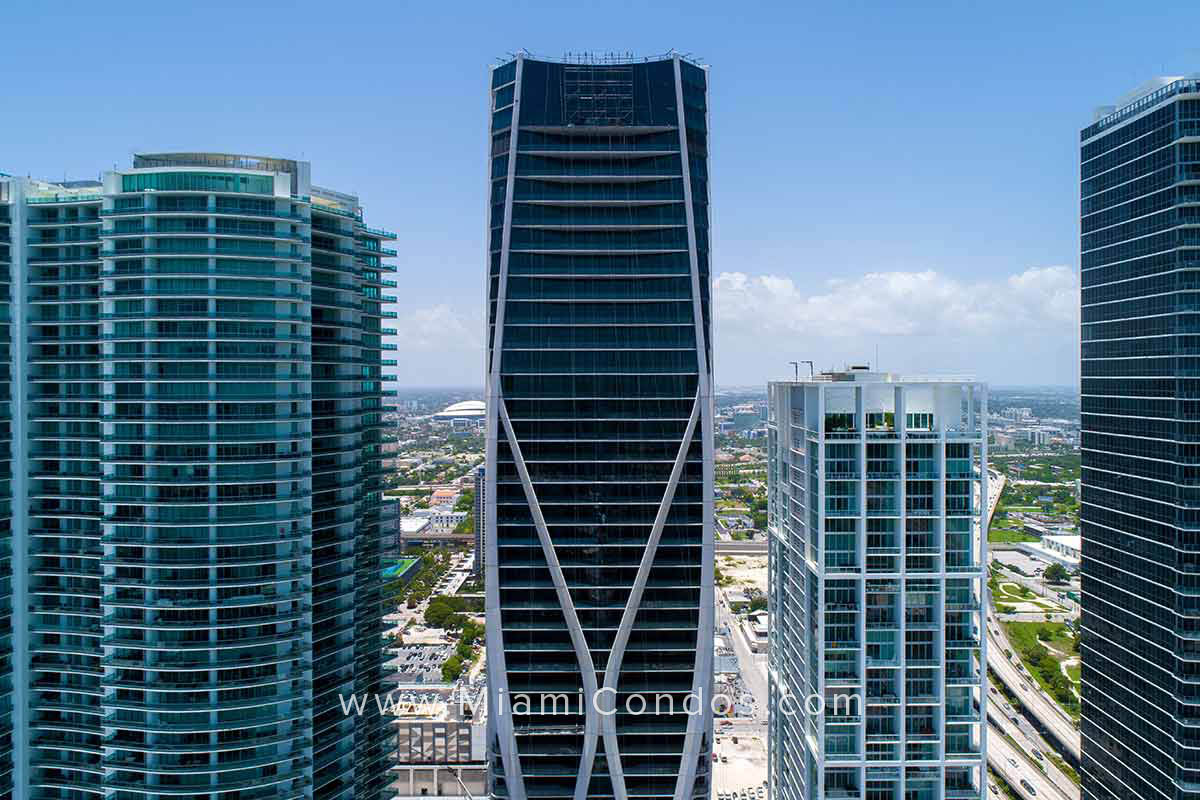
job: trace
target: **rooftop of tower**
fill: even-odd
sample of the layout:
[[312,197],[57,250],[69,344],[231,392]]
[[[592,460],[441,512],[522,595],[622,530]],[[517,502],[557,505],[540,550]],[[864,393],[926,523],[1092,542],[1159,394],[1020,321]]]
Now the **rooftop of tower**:
[[680,53],[672,49],[659,54],[640,56],[631,52],[595,51],[566,52],[560,57],[545,56],[524,50],[509,53],[505,56],[497,59],[496,66],[501,65],[516,59],[518,54],[527,59],[541,62],[571,65],[604,66],[619,65],[630,65],[673,60],[677,56],[683,61],[702,68],[708,67],[701,58],[691,53]]
[[1087,140],[1107,128],[1127,120],[1142,113],[1175,94],[1200,92],[1200,72],[1187,76],[1166,76],[1158,77],[1144,83],[1118,100],[1115,105],[1098,107],[1094,113],[1093,122],[1081,131],[1081,140]]
[[133,168],[138,169],[147,168],[181,166],[226,168],[259,170],[264,171],[294,173],[298,165],[303,162],[292,159],[244,154],[209,152],[167,152],[163,153],[136,153],[133,157]]
[[843,382],[868,383],[974,383],[978,380],[972,375],[936,375],[904,374],[881,371],[872,371],[868,365],[851,365],[839,370],[827,370],[805,377],[771,381],[775,383],[794,384],[832,383]]

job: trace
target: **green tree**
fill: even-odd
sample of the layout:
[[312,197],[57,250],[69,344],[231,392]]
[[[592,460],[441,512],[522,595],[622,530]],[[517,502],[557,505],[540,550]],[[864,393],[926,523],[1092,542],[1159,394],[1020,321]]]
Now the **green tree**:
[[1056,584],[1064,583],[1069,579],[1069,574],[1065,568],[1060,563],[1052,563],[1045,569],[1044,574],[1046,581]]
[[457,653],[447,659],[442,668],[442,676],[444,681],[448,683],[455,681],[460,677],[463,671],[463,661]]

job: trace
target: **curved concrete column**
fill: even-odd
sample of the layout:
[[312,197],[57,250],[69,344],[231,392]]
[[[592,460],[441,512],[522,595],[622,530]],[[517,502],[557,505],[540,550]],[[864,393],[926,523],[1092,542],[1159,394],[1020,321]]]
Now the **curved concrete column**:
[[585,697],[585,747],[582,755],[574,793],[575,800],[586,800],[595,756],[599,714],[594,703],[598,689],[596,673],[589,649],[547,527],[503,399],[500,398],[498,409],[533,519],[539,540],[564,617],[581,673]]
[[[614,690],[605,694],[605,701],[615,704],[615,693],[626,648],[637,614],[666,520],[685,464],[700,413],[700,397],[698,393],[648,540],[615,637],[605,671],[604,688]],[[616,800],[626,800],[627,795],[616,732],[616,714],[601,717],[601,727],[605,743],[606,755]]]
[[700,756],[712,725],[711,700],[713,643],[715,623],[713,520],[714,491],[712,470],[713,458],[713,402],[707,338],[703,315],[698,253],[695,230],[694,205],[683,93],[680,56],[676,55],[674,61],[677,119],[680,146],[687,227],[698,372],[697,398],[705,464],[699,622],[697,633],[697,650],[692,691],[701,699],[701,712],[690,716],[675,791],[675,800],[688,800],[693,794]]

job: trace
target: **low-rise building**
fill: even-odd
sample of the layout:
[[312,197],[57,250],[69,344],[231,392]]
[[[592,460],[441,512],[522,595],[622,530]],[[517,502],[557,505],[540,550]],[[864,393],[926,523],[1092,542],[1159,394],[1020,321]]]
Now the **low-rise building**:
[[736,612],[749,605],[750,599],[745,592],[739,589],[730,589],[725,592],[726,602],[731,610]]
[[746,625],[751,650],[757,653],[766,652],[769,644],[769,617],[768,612],[764,610],[749,615]]
[[432,532],[431,520],[426,516],[414,515],[403,517],[399,520],[399,530],[397,536],[398,541],[394,549],[398,552],[403,551],[407,546],[423,542],[423,537]]
[[446,796],[484,797],[487,793],[486,764],[483,754],[481,725],[459,720],[399,720],[395,722],[397,747],[390,773],[389,796],[395,799]]
[[453,532],[461,522],[467,518],[469,511],[455,511],[452,506],[447,505],[432,509],[430,519],[434,534],[448,534]]
[[1046,535],[1038,542],[1023,542],[1018,544],[1019,549],[1033,556],[1042,560],[1060,564],[1069,570],[1076,570],[1080,567],[1081,549],[1081,535]]
[[727,674],[736,674],[740,672],[737,657],[725,636],[714,636],[714,673],[718,675]]
[[486,518],[486,475],[484,466],[480,465],[473,471],[473,477],[475,490],[474,499],[474,554],[473,571],[476,577],[484,575],[486,540],[485,536]]

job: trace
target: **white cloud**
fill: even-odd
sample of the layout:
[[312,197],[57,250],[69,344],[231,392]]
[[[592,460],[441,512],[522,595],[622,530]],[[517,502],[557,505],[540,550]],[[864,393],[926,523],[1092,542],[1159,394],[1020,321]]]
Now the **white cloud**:
[[454,350],[478,350],[481,346],[480,325],[473,321],[469,324],[462,315],[454,311],[446,303],[430,307],[407,310],[401,309],[402,317],[398,326],[398,335],[395,339],[402,351],[415,352],[444,352]]
[[383,357],[397,360],[398,386],[469,386],[482,385],[483,364],[482,359],[482,320],[463,315],[444,303],[428,307],[412,309],[397,305],[398,319],[384,321],[398,330],[397,336],[386,337],[386,341],[397,345],[396,351],[386,351]]
[[968,371],[988,381],[1007,383],[1075,383],[1078,334],[1078,279],[1068,266],[1032,268],[1001,280],[964,281],[931,270],[920,272],[875,272],[849,279],[835,279],[807,288],[784,276],[724,272],[715,279],[717,366],[719,382],[758,382],[754,370],[775,377],[791,358],[813,358],[820,367],[842,366],[842,362],[871,360],[878,345],[883,368],[927,372]]
[[[1078,376],[1078,279],[1070,267],[1053,266],[1031,269],[1000,279],[965,280],[936,272],[871,272],[855,277],[805,284],[781,275],[724,272],[715,277],[715,365],[718,384],[764,384],[768,379],[791,375],[790,360],[812,358],[820,369],[874,361],[877,346],[881,368],[902,372],[931,373],[969,373],[996,384],[1075,384]],[[384,356],[396,359],[400,386],[477,386],[483,383],[483,315],[467,313],[449,303],[413,308],[395,306],[400,318],[388,322],[399,334],[386,339],[398,347]]]

